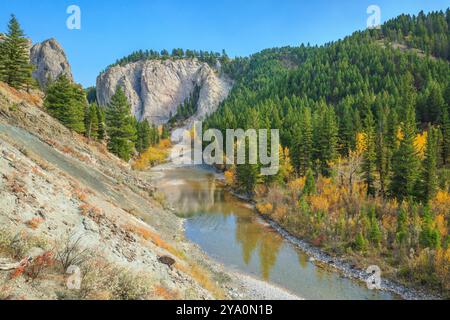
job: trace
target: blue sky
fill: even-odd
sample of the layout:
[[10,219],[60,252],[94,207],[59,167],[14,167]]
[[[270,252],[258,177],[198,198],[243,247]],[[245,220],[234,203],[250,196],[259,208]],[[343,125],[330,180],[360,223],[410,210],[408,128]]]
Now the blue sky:
[[[220,51],[225,48],[230,56],[246,56],[266,48],[304,43],[319,44],[338,39],[350,34],[354,31],[365,28],[368,16],[366,12],[368,5],[375,4],[381,7],[382,22],[403,13],[415,14],[420,11],[445,10],[449,5],[448,0],[308,0],[128,0],[0,0],[0,31],[5,31],[7,22],[11,13],[16,14],[27,35],[37,42],[53,37],[61,43],[67,53],[76,81],[86,86],[93,85],[99,72],[117,59],[137,49],[171,49],[175,47],[203,50]],[[67,7],[74,4],[81,8],[81,30],[70,30],[66,28]]]

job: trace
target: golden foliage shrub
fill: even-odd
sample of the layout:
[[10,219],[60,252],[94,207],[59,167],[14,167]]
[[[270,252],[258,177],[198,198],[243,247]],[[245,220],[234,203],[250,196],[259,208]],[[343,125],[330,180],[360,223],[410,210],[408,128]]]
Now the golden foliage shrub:
[[170,140],[166,139],[161,141],[157,146],[152,146],[139,156],[139,157],[132,165],[133,170],[145,170],[149,168],[162,163],[166,161],[169,155],[169,150],[171,146]]
[[257,210],[263,215],[271,215],[273,211],[273,205],[269,203],[261,203],[256,205]]

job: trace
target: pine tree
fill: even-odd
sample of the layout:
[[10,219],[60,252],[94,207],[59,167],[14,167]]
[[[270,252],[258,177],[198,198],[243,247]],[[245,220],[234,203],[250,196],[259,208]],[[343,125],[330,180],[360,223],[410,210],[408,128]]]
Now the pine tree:
[[14,15],[12,15],[8,25],[8,32],[4,41],[0,45],[0,80],[17,89],[25,88],[29,89],[32,83],[32,65],[30,64],[29,49],[29,44],[22,29],[21,28],[19,23]]
[[167,125],[163,125],[162,128],[161,139],[166,139],[170,138],[170,131],[168,126]]
[[420,234],[420,244],[424,247],[434,249],[438,249],[441,245],[441,237],[439,232],[434,225],[432,215],[428,206],[424,210],[423,221],[422,226],[422,230]]
[[370,217],[370,227],[369,238],[372,244],[377,247],[380,245],[382,238],[382,234],[379,226],[374,208],[371,208],[369,213]]
[[442,161],[444,165],[447,165],[450,161],[450,115],[448,110],[444,110],[442,117],[441,124],[442,141],[441,146],[441,151]]
[[141,153],[146,150],[151,146],[152,135],[152,131],[148,121],[144,120],[143,122],[138,122],[137,125],[137,133],[136,150],[140,153]]
[[87,101],[84,92],[81,87],[70,82],[70,81],[66,76],[62,75],[56,81],[49,85],[47,89],[44,105],[49,113],[51,115],[57,119],[68,128],[80,134],[85,133],[85,111],[87,107]]
[[418,177],[418,159],[414,144],[416,130],[415,119],[415,110],[412,105],[406,110],[405,121],[401,127],[403,137],[401,138],[400,145],[394,155],[392,161],[392,168],[393,174],[390,186],[390,195],[401,201],[411,196],[413,196],[416,182]]
[[362,232],[358,233],[355,239],[355,244],[356,250],[360,252],[364,252],[366,250],[367,246],[367,241],[362,233],[360,233]]
[[349,105],[350,102],[345,101],[343,108],[343,112],[342,119],[340,123],[340,132],[339,136],[341,140],[340,145],[341,143],[341,152],[344,156],[348,156],[350,151],[355,149],[356,143],[355,139],[357,132],[355,131],[354,114],[351,105]]
[[303,190],[303,194],[308,195],[312,195],[316,193],[316,186],[314,174],[315,173],[311,170],[313,169],[308,169],[306,176],[306,178],[305,185]]
[[399,245],[402,246],[405,242],[407,238],[408,233],[407,222],[407,213],[405,209],[406,208],[401,207],[398,214],[397,221],[397,228],[396,239]]
[[133,117],[131,114],[131,108],[124,92],[121,87],[118,87],[109,104],[106,113],[106,119],[108,134],[109,135],[108,148],[111,152],[125,161],[129,161],[133,153],[136,139],[136,129],[134,125]]
[[386,182],[388,177],[389,171],[389,150],[387,140],[387,133],[388,129],[387,122],[387,117],[386,115],[387,111],[384,107],[379,107],[378,110],[378,116],[377,114],[378,121],[376,137],[376,165],[379,177],[380,185],[380,192],[383,197],[387,196],[386,195]]
[[392,109],[389,111],[389,115],[387,121],[387,135],[386,139],[388,154],[388,158],[387,160],[388,164],[388,168],[391,168],[391,163],[393,154],[397,151],[398,147],[398,134],[400,127],[398,116],[396,109]]
[[330,170],[332,162],[336,160],[337,154],[338,132],[337,119],[333,108],[328,106],[324,102],[320,102],[314,117],[314,136],[315,158],[319,162],[321,171],[323,175],[327,176],[331,175],[331,170]]
[[96,103],[91,103],[87,108],[85,114],[85,120],[86,136],[90,139],[98,139],[99,135],[99,121],[98,117],[99,113],[98,111],[98,107]]
[[423,166],[422,171],[421,178],[418,184],[418,188],[417,193],[419,199],[426,204],[433,199],[437,192],[438,187],[437,170],[438,144],[439,131],[435,127],[430,127],[427,137],[427,141],[425,154],[425,158],[423,161]]
[[236,166],[236,177],[238,188],[241,192],[251,195],[253,194],[258,183],[260,178],[259,173],[259,169],[258,165],[254,165],[248,163]]
[[97,109],[98,129],[98,140],[101,141],[105,140],[106,138],[106,127],[105,112],[103,108],[97,105]]
[[366,117],[364,121],[364,125],[366,148],[363,155],[364,159],[363,164],[364,179],[367,189],[367,195],[373,197],[376,195],[375,182],[374,172],[376,167],[376,161],[375,138],[375,124],[372,112],[371,112],[370,108],[367,108]]
[[424,100],[421,107],[422,119],[421,119],[423,123],[427,123],[431,122],[432,124],[436,124],[440,118],[445,107],[445,103],[442,90],[440,85],[435,81],[431,81],[428,86],[426,90]]
[[298,125],[295,127],[294,132],[293,162],[297,173],[301,176],[305,176],[310,168],[312,168],[313,146],[313,132],[311,112],[310,108],[304,108],[301,119]]

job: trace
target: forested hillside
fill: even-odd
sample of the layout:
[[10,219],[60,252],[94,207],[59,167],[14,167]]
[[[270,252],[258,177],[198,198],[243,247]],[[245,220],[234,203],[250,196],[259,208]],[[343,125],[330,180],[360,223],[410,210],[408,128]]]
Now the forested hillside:
[[342,40],[319,47],[306,46],[269,49],[247,58],[233,60],[223,68],[237,80],[232,93],[205,125],[209,128],[255,128],[280,129],[282,148],[281,170],[277,177],[260,177],[258,166],[246,165],[227,168],[226,176],[229,184],[243,192],[255,195],[261,212],[276,220],[290,231],[336,253],[367,259],[372,263],[389,266],[393,276],[410,283],[426,284],[447,293],[450,288],[450,257],[448,229],[450,198],[450,66],[448,61],[450,10],[415,16],[401,16],[386,23],[381,29],[358,32]]

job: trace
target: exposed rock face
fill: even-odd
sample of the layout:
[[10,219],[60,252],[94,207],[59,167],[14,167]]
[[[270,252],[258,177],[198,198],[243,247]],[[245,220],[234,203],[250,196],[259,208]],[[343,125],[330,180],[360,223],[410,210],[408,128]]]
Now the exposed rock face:
[[38,81],[40,86],[44,89],[48,84],[49,80],[53,81],[63,74],[73,81],[72,72],[65,53],[60,44],[54,39],[50,39],[31,47],[30,56],[31,63],[35,66],[35,70],[33,72],[33,77]]
[[189,98],[197,85],[200,89],[200,95],[198,103],[198,112],[195,118],[202,119],[216,110],[218,106],[227,96],[232,87],[232,81],[223,76],[219,76],[210,66],[195,59],[185,59],[181,60],[155,60],[141,61],[111,68],[97,78],[97,98],[100,105],[107,105],[119,84],[123,88],[132,108],[132,112],[139,121],[147,120],[151,123],[159,125],[167,122],[171,114],[176,115],[177,107]]

